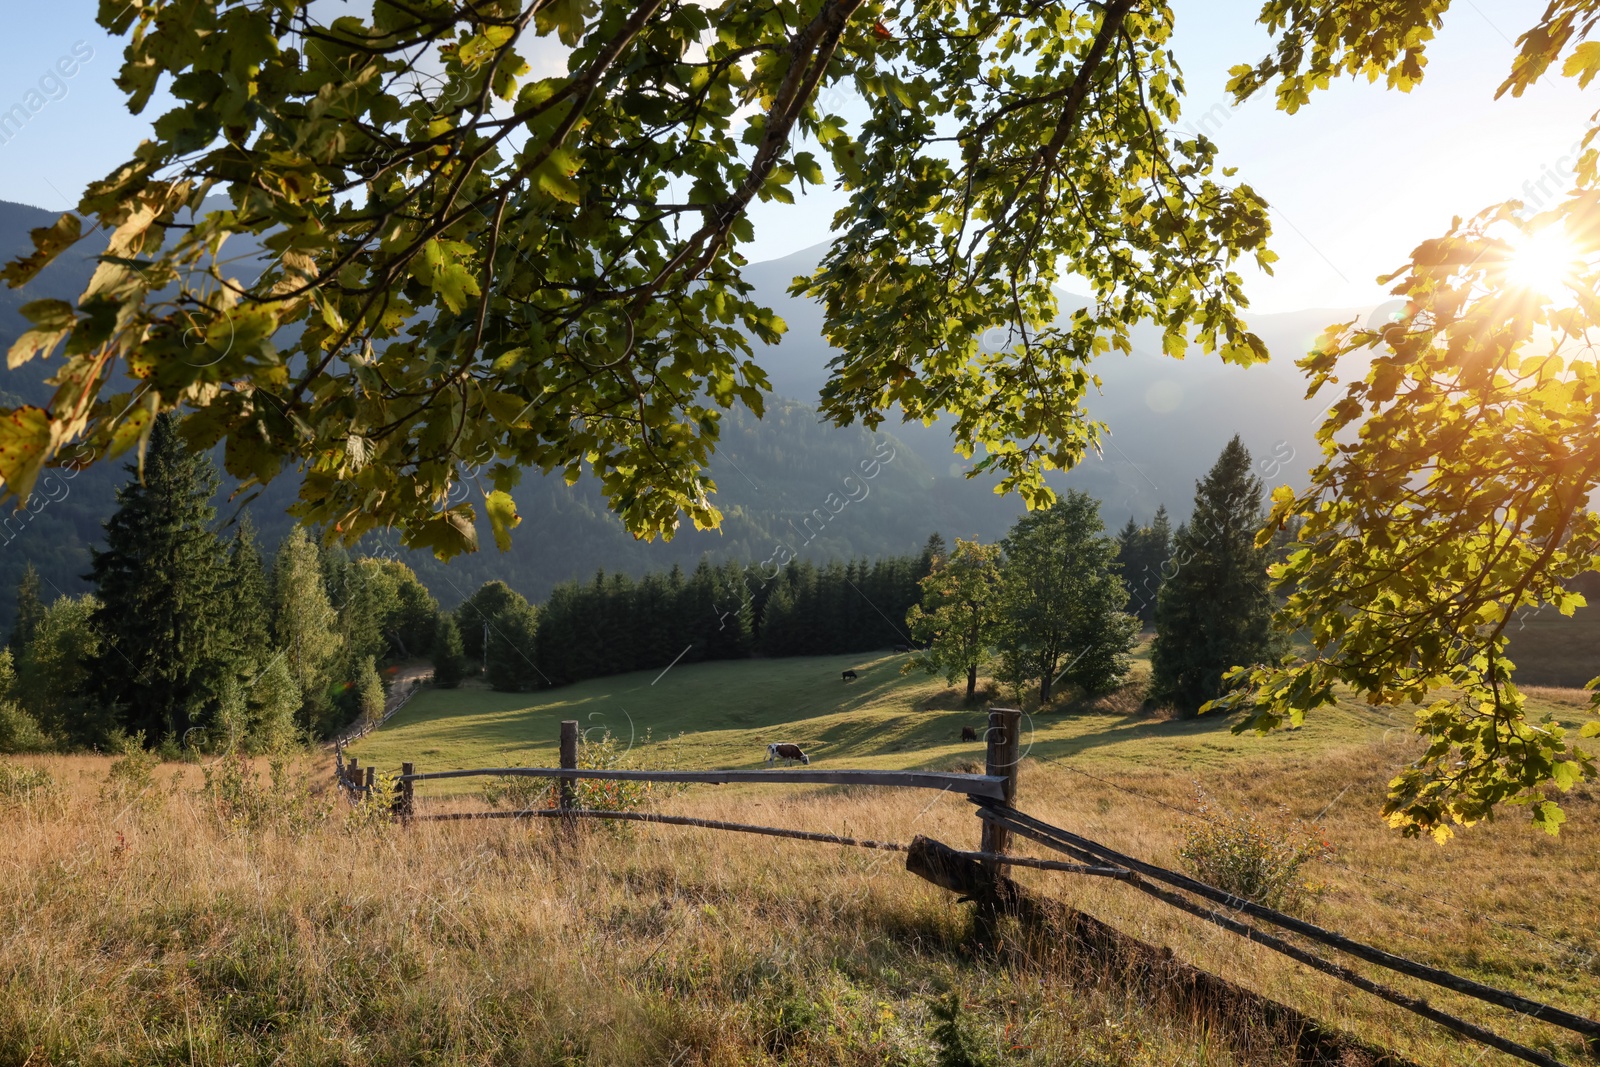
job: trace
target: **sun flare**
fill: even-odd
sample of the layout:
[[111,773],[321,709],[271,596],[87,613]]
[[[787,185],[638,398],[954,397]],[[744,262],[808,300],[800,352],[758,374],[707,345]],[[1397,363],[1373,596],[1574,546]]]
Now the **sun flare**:
[[1528,233],[1521,234],[1512,240],[1512,251],[1507,264],[1506,281],[1511,286],[1536,292],[1547,297],[1556,296],[1567,286],[1582,257],[1582,251],[1561,225],[1556,224]]

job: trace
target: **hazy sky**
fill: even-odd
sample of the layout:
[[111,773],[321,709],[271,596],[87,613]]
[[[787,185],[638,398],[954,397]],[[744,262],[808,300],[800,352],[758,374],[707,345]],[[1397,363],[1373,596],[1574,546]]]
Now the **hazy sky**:
[[[1544,0],[1458,0],[1435,45],[1424,86],[1407,96],[1363,83],[1341,83],[1292,117],[1274,111],[1267,97],[1235,110],[1222,90],[1230,65],[1259,58],[1267,44],[1253,22],[1259,0],[1177,0],[1178,24],[1175,46],[1190,91],[1185,120],[1202,125],[1221,146],[1224,159],[1274,205],[1276,276],[1249,276],[1248,291],[1258,311],[1375,304],[1384,298],[1374,278],[1400,264],[1416,242],[1440,232],[1455,214],[1469,214],[1499,200],[1524,196],[1543,178],[1547,192],[1557,188],[1552,176],[1600,104],[1600,92],[1580,94],[1570,81],[1552,76],[1520,100],[1492,99],[1514,52],[1513,41],[1544,8]],[[0,151],[0,198],[56,209],[72,205],[84,185],[124,160],[160,107],[156,101],[144,117],[129,116],[112,82],[122,49],[93,24],[94,0],[6,1],[6,30],[0,37],[0,111],[10,107],[53,72],[57,59],[93,51],[48,103]],[[825,192],[792,207],[758,208],[755,259],[779,256],[818,243],[841,199]]]

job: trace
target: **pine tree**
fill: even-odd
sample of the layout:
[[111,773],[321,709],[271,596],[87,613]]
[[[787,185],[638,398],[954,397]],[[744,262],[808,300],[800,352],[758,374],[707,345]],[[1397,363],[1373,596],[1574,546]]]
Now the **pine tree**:
[[1091,694],[1113,687],[1126,674],[1138,624],[1124,609],[1129,597],[1118,573],[1115,539],[1104,536],[1097,503],[1083,492],[1069,491],[1051,507],[1022,517],[1003,542],[1005,554],[1000,602],[1003,619],[996,642],[1002,657],[1002,675],[1020,690],[1026,682],[1037,681],[1041,707],[1048,702],[1057,683],[1064,682]]
[[434,634],[432,656],[434,668],[434,684],[440,688],[453,689],[458,687],[466,674],[467,664],[460,632],[453,614],[443,614],[438,619]]
[[8,639],[8,646],[14,657],[20,658],[28,642],[31,641],[44,614],[44,607],[40,595],[40,577],[33,564],[29,561],[17,588],[15,621]]
[[1222,692],[1222,676],[1230,667],[1267,661],[1282,653],[1282,644],[1271,628],[1272,603],[1266,570],[1272,550],[1256,548],[1255,535],[1262,524],[1262,482],[1251,474],[1251,458],[1235,435],[1205,478],[1198,482],[1193,515],[1176,533],[1168,579],[1163,583],[1156,611],[1157,636],[1152,652],[1151,696],[1191,714]]
[[903,667],[903,674],[920,667],[930,674],[943,672],[949,685],[965,674],[967,701],[975,699],[978,668],[991,652],[999,620],[1000,546],[957,540],[954,552],[936,559],[933,571],[921,581],[922,603],[911,607],[906,618],[914,639],[927,647],[913,656]]
[[329,672],[340,650],[340,640],[334,629],[335,613],[329,602],[318,549],[301,528],[295,526],[280,545],[273,561],[272,576],[273,637],[284,654],[285,666],[298,691],[307,732],[315,733],[328,704],[327,689],[330,679]]
[[100,604],[92,622],[102,638],[93,671],[101,701],[118,708],[128,732],[182,739],[191,728],[207,725],[207,705],[214,705],[222,678],[232,670],[233,645],[228,632],[231,621],[223,591],[225,576],[223,546],[211,528],[214,512],[210,502],[219,480],[207,456],[189,452],[171,415],[162,415],[153,426],[142,469],[128,465],[132,480],[117,491],[118,510],[104,523],[107,548],[93,551],[90,579],[96,586]]

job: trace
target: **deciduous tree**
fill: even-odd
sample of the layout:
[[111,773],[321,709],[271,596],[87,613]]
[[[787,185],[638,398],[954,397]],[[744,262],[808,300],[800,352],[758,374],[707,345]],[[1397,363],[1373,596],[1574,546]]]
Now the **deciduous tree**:
[[978,668],[991,653],[1000,619],[1000,546],[957,539],[954,552],[932,558],[932,572],[921,580],[922,603],[912,607],[906,618],[914,640],[924,645],[902,668],[903,674],[919,668],[931,674],[943,672],[949,685],[965,674],[967,701],[975,699]]
[[[1600,369],[1593,354],[1600,335],[1600,184],[1591,128],[1577,162],[1573,189],[1546,211],[1513,200],[1454,223],[1444,235],[1422,243],[1389,281],[1403,305],[1388,321],[1332,326],[1300,365],[1331,404],[1319,434],[1325,455],[1303,491],[1279,488],[1260,545],[1301,520],[1297,546],[1274,575],[1287,601],[1279,625],[1306,635],[1311,652],[1289,667],[1251,670],[1227,705],[1252,709],[1249,726],[1269,730],[1333,703],[1342,687],[1374,705],[1410,705],[1427,747],[1391,784],[1385,813],[1392,826],[1444,839],[1508,803],[1526,805],[1537,825],[1554,834],[1566,817],[1547,785],[1562,790],[1599,773],[1592,751],[1569,736],[1574,721],[1529,711],[1506,654],[1508,623],[1521,609],[1548,605],[1568,614],[1583,603],[1576,580],[1600,566],[1600,518],[1589,505],[1600,488]],[[1386,75],[1393,86],[1406,89],[1422,77],[1424,50],[1448,3],[1353,0],[1309,4],[1272,0],[1263,13],[1276,24],[1276,53],[1255,67],[1237,71],[1233,87],[1241,98],[1270,86],[1291,112],[1338,74]],[[1593,0],[1557,0],[1519,40],[1519,52],[1499,93],[1518,95],[1554,67],[1586,88],[1600,70],[1600,42],[1588,40],[1600,8]],[[1600,722],[1588,717],[1579,734],[1600,737]]]
[[[1135,322],[1158,321],[1169,353],[1192,341],[1243,364],[1266,354],[1242,322],[1237,260],[1268,264],[1266,205],[1246,186],[1220,181],[1211,140],[1179,129],[1181,80],[1171,58],[1172,13],[1162,4],[1052,0],[1023,8],[998,0],[891,10],[878,0],[540,3],[523,0],[381,1],[323,24],[319,5],[281,0],[158,0],[102,7],[100,25],[129,41],[118,82],[136,114],[162,89],[174,102],[143,144],[4,272],[19,286],[93,229],[109,235],[97,274],[77,303],[42,299],[24,307],[33,327],[10,349],[14,363],[64,351],[52,402],[5,412],[0,467],[6,490],[23,494],[61,446],[85,438],[99,459],[134,446],[159,410],[186,409],[183,432],[196,449],[223,443],[228,471],[251,484],[301,469],[299,515],[347,539],[395,523],[408,544],[447,555],[476,547],[475,508],[454,490],[480,491],[497,542],[518,522],[509,494],[525,466],[595,477],[630,532],[649,537],[720,521],[705,469],[729,407],[762,411],[768,381],[752,346],[775,343],[785,324],[751,298],[743,270],[756,202],[792,202],[806,187],[836,181],[848,198],[827,257],[799,289],[819,299],[837,359],[821,401],[830,420],[878,425],[891,407],[928,421],[946,411],[957,444],[1036,505],[1050,499],[1043,472],[1073,465],[1100,435],[1082,411],[1094,355],[1129,350]],[[1070,275],[1092,299],[1061,320],[1056,284]],[[230,261],[242,238],[263,250],[252,263]],[[529,62],[537,48],[566,56],[554,68]]]
[[340,650],[340,641],[335,629],[335,614],[328,597],[317,547],[301,529],[295,527],[281,543],[274,558],[272,577],[273,597],[273,633],[278,646],[283,649],[285,665],[298,690],[308,733],[315,734],[318,716],[326,709],[328,698],[329,670]]
[[1000,608],[1003,620],[996,639],[1002,662],[1002,675],[1020,690],[1028,682],[1037,682],[1040,706],[1049,702],[1057,684],[1064,682],[1091,694],[1111,688],[1126,675],[1139,622],[1124,611],[1129,596],[1117,570],[1115,539],[1106,536],[1096,502],[1085,494],[1071,489],[1051,507],[1023,516],[1003,541],[1004,558]]

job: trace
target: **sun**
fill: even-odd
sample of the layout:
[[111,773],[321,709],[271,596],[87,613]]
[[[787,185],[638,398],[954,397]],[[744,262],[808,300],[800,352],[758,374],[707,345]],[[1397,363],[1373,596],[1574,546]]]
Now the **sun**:
[[1552,224],[1529,233],[1523,233],[1511,238],[1512,251],[1507,262],[1506,281],[1512,287],[1534,291],[1547,297],[1557,296],[1566,288],[1583,257],[1582,251],[1560,224]]

